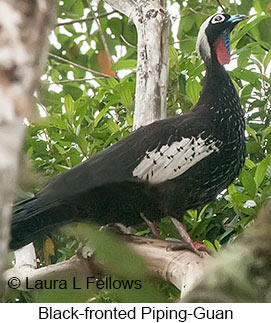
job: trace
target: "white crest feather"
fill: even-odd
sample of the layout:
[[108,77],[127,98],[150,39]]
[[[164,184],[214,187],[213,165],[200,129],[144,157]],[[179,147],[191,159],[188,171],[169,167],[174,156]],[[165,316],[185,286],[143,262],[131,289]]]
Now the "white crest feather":
[[209,138],[203,139],[200,137],[196,138],[192,137],[193,138],[182,138],[181,141],[174,142],[169,146],[168,144],[164,145],[159,149],[156,148],[151,151],[147,151],[144,157],[133,171],[133,176],[150,181],[152,183],[159,183],[178,177],[201,160],[214,152],[218,152],[220,143],[219,141],[214,141]]
[[215,15],[210,16],[212,17],[207,18],[201,26],[198,35],[196,45],[196,50],[202,58],[204,61],[210,58],[211,56],[211,49],[205,31],[208,25],[211,20]]

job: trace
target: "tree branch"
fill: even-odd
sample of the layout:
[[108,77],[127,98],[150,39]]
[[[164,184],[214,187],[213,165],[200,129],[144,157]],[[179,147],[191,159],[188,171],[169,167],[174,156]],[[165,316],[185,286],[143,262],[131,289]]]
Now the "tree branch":
[[48,85],[57,84],[69,83],[78,82],[84,82],[93,80],[96,78],[79,78],[81,79],[61,80],[52,82],[48,81],[42,81],[42,84],[45,85],[50,86]]
[[[151,277],[167,280],[179,288],[184,302],[270,302],[271,288],[271,277],[270,273],[271,263],[271,205],[261,211],[254,225],[244,232],[236,242],[220,252],[217,257],[212,259],[206,253],[202,259],[190,251],[181,248],[186,247],[180,242],[175,242],[151,238],[128,235],[120,235],[121,243],[125,243],[146,261],[148,273]],[[110,272],[98,262],[94,252],[89,258],[82,256],[82,250],[78,250],[75,256],[67,261],[37,269],[24,264],[19,264],[5,272],[4,278],[6,282],[12,277],[18,277],[22,283],[20,289],[25,289],[25,277],[29,277],[29,285],[37,279],[43,280],[55,277],[72,276],[78,276],[82,277],[93,276],[99,277]]]
[[90,69],[78,64],[61,57],[51,53],[49,53],[48,56],[49,56],[67,64],[71,65],[75,67],[91,73],[95,75],[108,78],[109,77],[110,77],[109,75]]
[[[182,293],[182,297],[192,290],[200,280],[204,272],[205,265],[210,258],[206,253],[203,259],[191,251],[185,249],[183,242],[176,242],[144,237],[138,237],[130,235],[119,235],[120,243],[126,243],[128,247],[144,258],[147,263],[148,274],[152,277],[169,281],[180,289]],[[87,258],[82,255],[82,250],[78,250],[75,256],[66,261],[37,269],[33,266],[26,264],[19,264],[5,272],[5,279],[6,283],[12,277],[16,277],[20,279],[21,283],[20,289],[23,290],[26,288],[26,278],[27,276],[29,285],[33,285],[36,279],[44,280],[52,278],[57,276],[60,277],[74,276],[78,275],[82,278],[89,276],[100,276],[108,273],[112,274],[108,268],[103,267],[97,260],[94,252],[91,257]]]
[[132,19],[133,21],[133,15],[135,11],[137,4],[138,1],[136,0],[106,0],[106,2],[110,5],[116,10],[129,17],[131,21]]
[[82,23],[94,20],[96,18],[103,18],[113,14],[114,13],[116,13],[116,11],[114,10],[108,13],[100,14],[95,17],[96,16],[81,19],[73,20],[67,22],[63,22],[55,24],[55,28],[61,26],[69,25],[77,23]]

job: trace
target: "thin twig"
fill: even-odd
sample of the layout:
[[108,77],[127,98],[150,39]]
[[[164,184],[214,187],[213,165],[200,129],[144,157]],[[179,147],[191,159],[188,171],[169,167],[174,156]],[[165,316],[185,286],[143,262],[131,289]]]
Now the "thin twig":
[[43,111],[46,115],[47,117],[48,113],[48,112],[46,108],[43,103],[42,103],[40,98],[38,94],[35,98],[36,98],[37,103],[39,106]]
[[126,40],[122,34],[120,34],[120,37],[123,42],[128,46],[136,49],[137,47],[134,45],[133,45]]
[[224,7],[221,3],[220,0],[216,0],[219,6],[220,6],[224,13],[226,13],[226,9]]
[[[61,26],[68,25],[76,23],[81,23],[91,21],[95,19],[95,17],[95,16],[91,17],[81,19],[73,20],[67,22],[63,22],[55,24],[55,28]],[[108,13],[101,14],[98,16],[96,16],[97,18],[101,18],[106,17],[112,14],[117,12],[118,11],[114,10]]]
[[[246,33],[245,35],[252,40],[252,41],[257,42],[257,41],[250,33]],[[261,44],[259,44],[260,47],[266,51],[269,52],[270,49],[265,46]]]
[[78,64],[61,57],[51,53],[47,54],[51,57],[56,59],[67,64],[71,65],[75,67],[91,73],[97,75],[97,76],[106,77],[106,78],[110,77],[109,75],[90,69]]
[[79,82],[83,82],[90,81],[96,78],[81,78],[81,79],[65,80],[56,81],[52,82],[48,81],[49,82],[43,81],[42,84],[45,85],[60,84],[66,83]]
[[[205,16],[209,16],[210,15],[199,11],[197,11],[194,9],[190,7],[189,6],[189,10],[193,13],[199,15]],[[186,15],[181,16],[183,17]]]
[[234,0],[235,12],[238,13],[238,7],[236,1],[237,0]]
[[98,27],[98,30],[100,34],[102,42],[104,46],[105,51],[107,55],[108,59],[112,66],[114,63],[110,52],[106,41],[105,36],[101,27],[101,25],[99,19],[96,15],[96,14],[93,9],[89,0],[89,7],[91,11],[95,21]]

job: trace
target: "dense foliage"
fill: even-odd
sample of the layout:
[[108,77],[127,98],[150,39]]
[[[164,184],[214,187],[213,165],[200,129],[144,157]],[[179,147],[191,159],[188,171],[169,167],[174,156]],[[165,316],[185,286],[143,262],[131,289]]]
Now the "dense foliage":
[[[65,0],[59,1],[56,25],[51,37],[51,47],[46,70],[42,78],[40,89],[36,94],[38,113],[41,117],[29,122],[25,149],[36,170],[49,179],[67,170],[130,133],[132,128],[135,87],[136,48],[137,38],[135,27],[128,23],[128,18],[114,11],[102,1],[89,4],[87,0]],[[220,195],[215,203],[206,206],[200,210],[187,211],[184,222],[194,240],[204,240],[206,245],[215,250],[233,241],[255,218],[259,210],[270,196],[271,165],[270,156],[271,144],[270,107],[271,34],[270,30],[271,12],[271,2],[266,0],[242,0],[237,3],[226,0],[222,2],[230,13],[250,14],[253,19],[240,23],[232,34],[231,46],[233,54],[230,74],[240,95],[247,122],[247,156],[245,166],[239,177],[228,189]],[[176,1],[170,0],[167,4],[171,14],[172,24],[169,53],[170,61],[170,70],[168,92],[168,115],[175,115],[187,112],[198,99],[204,74],[204,66],[194,50],[197,34],[200,26],[207,16],[217,11],[218,7],[217,1]],[[101,293],[61,294],[68,301],[86,301],[90,299],[97,301],[127,300],[132,301],[154,301],[174,299],[177,294],[175,289],[163,283],[154,283],[146,282],[144,292]],[[54,243],[50,240],[42,247],[42,243],[38,249],[41,265],[45,265],[51,261],[56,262],[69,258],[80,243],[73,237],[59,232],[52,235]],[[59,298],[60,294],[46,292],[36,293],[20,293],[20,301],[46,301]],[[100,249],[109,249],[109,264],[118,254],[118,262],[128,266],[126,252],[119,256],[118,247],[100,238]],[[164,218],[160,225],[161,234],[165,237],[170,236],[179,237],[168,218]],[[150,233],[148,227],[144,225],[137,229],[137,234],[142,235]],[[115,63],[111,66],[107,48]],[[20,192],[20,199],[30,194]],[[91,73],[92,69],[103,74]],[[136,273],[139,268],[135,263]],[[98,18],[93,18],[94,13]]]

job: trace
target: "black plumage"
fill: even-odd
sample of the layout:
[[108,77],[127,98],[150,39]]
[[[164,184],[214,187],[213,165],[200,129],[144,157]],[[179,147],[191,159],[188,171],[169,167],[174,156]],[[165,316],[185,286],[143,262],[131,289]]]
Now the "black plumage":
[[245,17],[237,15],[217,14],[207,19],[201,28],[198,38],[198,49],[206,65],[206,75],[202,92],[199,100],[190,113],[177,117],[159,121],[139,129],[127,137],[63,174],[58,176],[33,198],[19,203],[16,207],[12,222],[12,235],[11,248],[16,249],[32,241],[42,234],[49,232],[60,225],[74,221],[90,221],[100,224],[120,222],[126,225],[133,225],[141,221],[140,212],[143,212],[148,219],[157,220],[164,216],[169,215],[181,218],[185,210],[201,206],[211,201],[237,177],[244,162],[245,154],[245,125],[238,95],[223,65],[229,59],[229,35],[234,26]]

